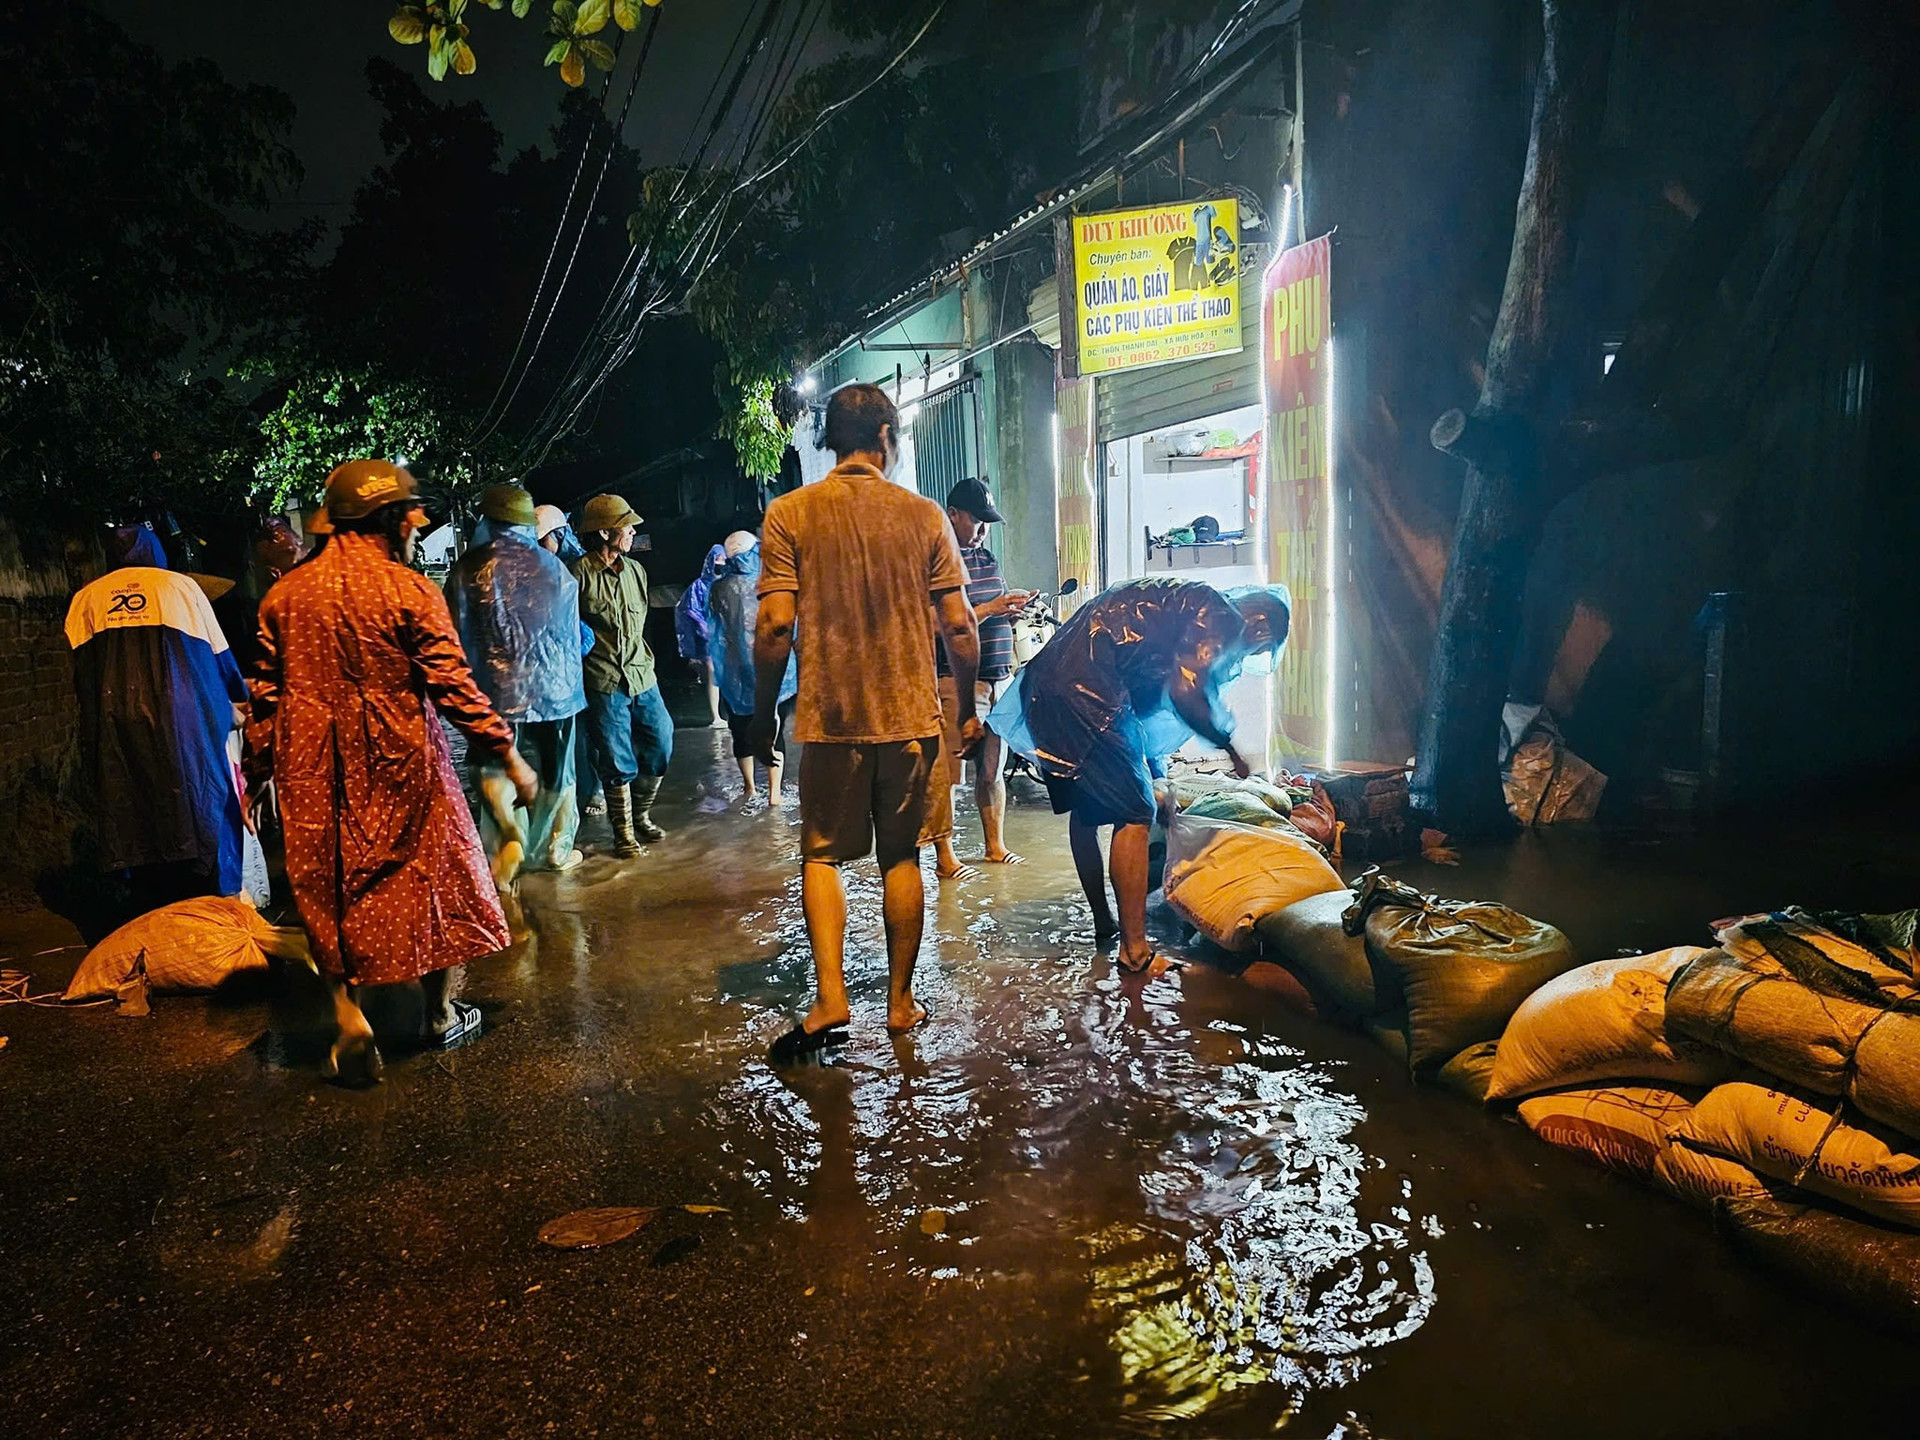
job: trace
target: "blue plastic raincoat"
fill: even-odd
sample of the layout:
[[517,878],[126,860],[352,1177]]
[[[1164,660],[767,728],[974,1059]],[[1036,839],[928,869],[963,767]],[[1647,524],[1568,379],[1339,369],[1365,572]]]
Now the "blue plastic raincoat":
[[1168,756],[1195,733],[1172,706],[1168,691],[1179,657],[1207,646],[1217,655],[1203,682],[1217,733],[1230,736],[1234,723],[1219,694],[1239,673],[1245,657],[1243,616],[1225,594],[1201,582],[1158,578],[1117,583],[1077,611],[1025,667],[988,719],[989,726],[1050,779],[1074,782],[1076,809],[1110,823],[1151,823],[1154,811],[1151,783]]
[[453,567],[445,586],[447,603],[476,681],[504,718],[516,723],[563,720],[585,709],[577,582],[564,564],[537,543],[533,527],[494,524],[490,541],[470,548]]
[[715,544],[710,550],[699,575],[683,592],[675,608],[676,641],[682,658],[696,662],[710,659],[710,594],[712,585],[723,573],[727,562],[723,545]]
[[[742,716],[752,715],[755,702],[754,636],[759,604],[755,591],[761,568],[760,552],[756,547],[724,561],[724,571],[712,585],[708,598],[709,619],[709,652],[721,698],[732,713]],[[782,704],[797,693],[797,656],[791,654],[778,698]]]

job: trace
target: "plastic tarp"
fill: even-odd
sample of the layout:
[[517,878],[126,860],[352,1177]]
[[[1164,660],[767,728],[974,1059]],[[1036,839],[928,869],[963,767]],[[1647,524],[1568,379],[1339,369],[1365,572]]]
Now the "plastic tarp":
[[561,720],[586,708],[577,582],[564,565],[535,541],[533,527],[496,525],[489,543],[470,548],[455,564],[445,585],[447,601],[475,680],[503,717],[512,722]]
[[[707,599],[709,657],[712,663],[715,681],[727,706],[735,715],[752,715],[755,703],[754,634],[759,608],[755,590],[762,565],[758,546],[727,559],[723,573],[714,581]],[[791,654],[778,698],[783,702],[797,694],[797,654]]]
[[269,954],[310,963],[305,931],[272,926],[242,897],[203,897],[181,901],[147,913],[112,932],[86,955],[64,994],[69,1001],[113,995],[143,967],[151,988],[162,991],[211,991],[237,972],[267,969]]
[[1245,657],[1241,643],[1246,621],[1225,594],[1197,581],[1157,578],[1120,582],[1078,609],[1024,668],[987,721],[991,728],[1047,776],[1077,781],[1081,803],[1099,813],[1146,822],[1153,815],[1152,773],[1195,733],[1173,708],[1168,691],[1181,657],[1209,651],[1218,657],[1200,681],[1217,732],[1230,735],[1234,724],[1220,693],[1238,674]]
[[1878,1319],[1911,1330],[1920,1330],[1920,1234],[1837,1212],[1819,1205],[1763,1193],[1721,1198],[1714,1207],[1719,1226],[1737,1248],[1770,1267]]
[[1682,946],[1648,955],[1598,961],[1576,967],[1542,985],[1516,1010],[1501,1038],[1488,1092],[1489,1099],[1508,1099],[1548,1090],[1612,1080],[1705,1086],[1731,1078],[1738,1064],[1719,1050],[1681,1036],[1668,1037],[1665,1021],[1666,990],[1672,975],[1706,949]]
[[1174,814],[1169,820],[1164,885],[1167,903],[1217,945],[1238,954],[1256,950],[1256,922],[1309,896],[1345,892],[1344,882],[1309,841],[1282,832],[1198,817],[1188,812]]

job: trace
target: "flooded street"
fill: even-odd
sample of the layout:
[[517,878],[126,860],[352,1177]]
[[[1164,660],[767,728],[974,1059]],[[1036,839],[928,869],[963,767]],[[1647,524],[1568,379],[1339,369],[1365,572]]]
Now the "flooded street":
[[[764,1047],[806,1009],[811,974],[798,903],[797,812],[730,806],[723,733],[684,730],[660,816],[671,837],[635,862],[595,855],[574,875],[522,882],[522,943],[471,971],[466,992],[487,1014],[482,1040],[444,1056],[392,1057],[384,1087],[350,1094],[321,1080],[328,1011],[310,977],[231,996],[159,998],[152,1020],[12,1007],[0,1081],[9,1108],[0,1177],[0,1431],[10,1435],[811,1435],[1794,1436],[1886,1425],[1920,1397],[1907,1345],[1741,1264],[1697,1214],[1545,1149],[1516,1125],[1398,1077],[1383,1054],[1199,963],[1144,984],[1095,954],[1057,820],[1031,799],[1012,808],[1008,840],[1030,863],[938,890],[917,990],[936,1018],[907,1039],[886,1037],[878,880],[870,864],[849,868],[852,1040],[826,1064],[774,1074]],[[668,1211],[621,1245],[572,1253],[537,1244],[542,1223],[583,1206],[723,1205],[722,1215]],[[64,982],[72,955],[35,974],[37,989]],[[979,851],[969,810],[959,850]]]

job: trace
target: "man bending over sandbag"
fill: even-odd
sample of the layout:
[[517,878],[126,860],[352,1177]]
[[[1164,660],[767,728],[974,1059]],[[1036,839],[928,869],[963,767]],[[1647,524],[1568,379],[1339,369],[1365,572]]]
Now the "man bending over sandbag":
[[[1055,812],[1068,814],[1070,845],[1102,949],[1118,941],[1122,967],[1158,975],[1166,965],[1148,946],[1145,931],[1149,833],[1155,810],[1152,785],[1166,757],[1193,735],[1224,750],[1242,779],[1251,769],[1232,744],[1233,719],[1219,700],[1220,691],[1249,664],[1269,668],[1284,645],[1290,622],[1290,600],[1284,586],[1246,587],[1224,594],[1199,581],[1145,578],[1111,587],[1075,613],[1024,670],[990,717],[990,728],[1033,762],[1048,784]],[[1097,830],[1114,826],[1109,865],[1103,866]],[[1118,907],[1118,925],[1106,895],[1108,868]]]

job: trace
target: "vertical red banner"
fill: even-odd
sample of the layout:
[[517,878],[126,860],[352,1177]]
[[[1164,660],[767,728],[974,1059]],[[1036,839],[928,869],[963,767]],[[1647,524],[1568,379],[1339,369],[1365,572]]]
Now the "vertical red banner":
[[1262,374],[1265,401],[1266,529],[1269,578],[1287,585],[1293,605],[1290,637],[1276,677],[1274,743],[1278,757],[1323,759],[1332,743],[1327,683],[1336,637],[1335,596],[1328,580],[1333,534],[1330,417],[1332,371],[1329,309],[1330,237],[1324,236],[1279,254],[1265,272],[1262,291]]

